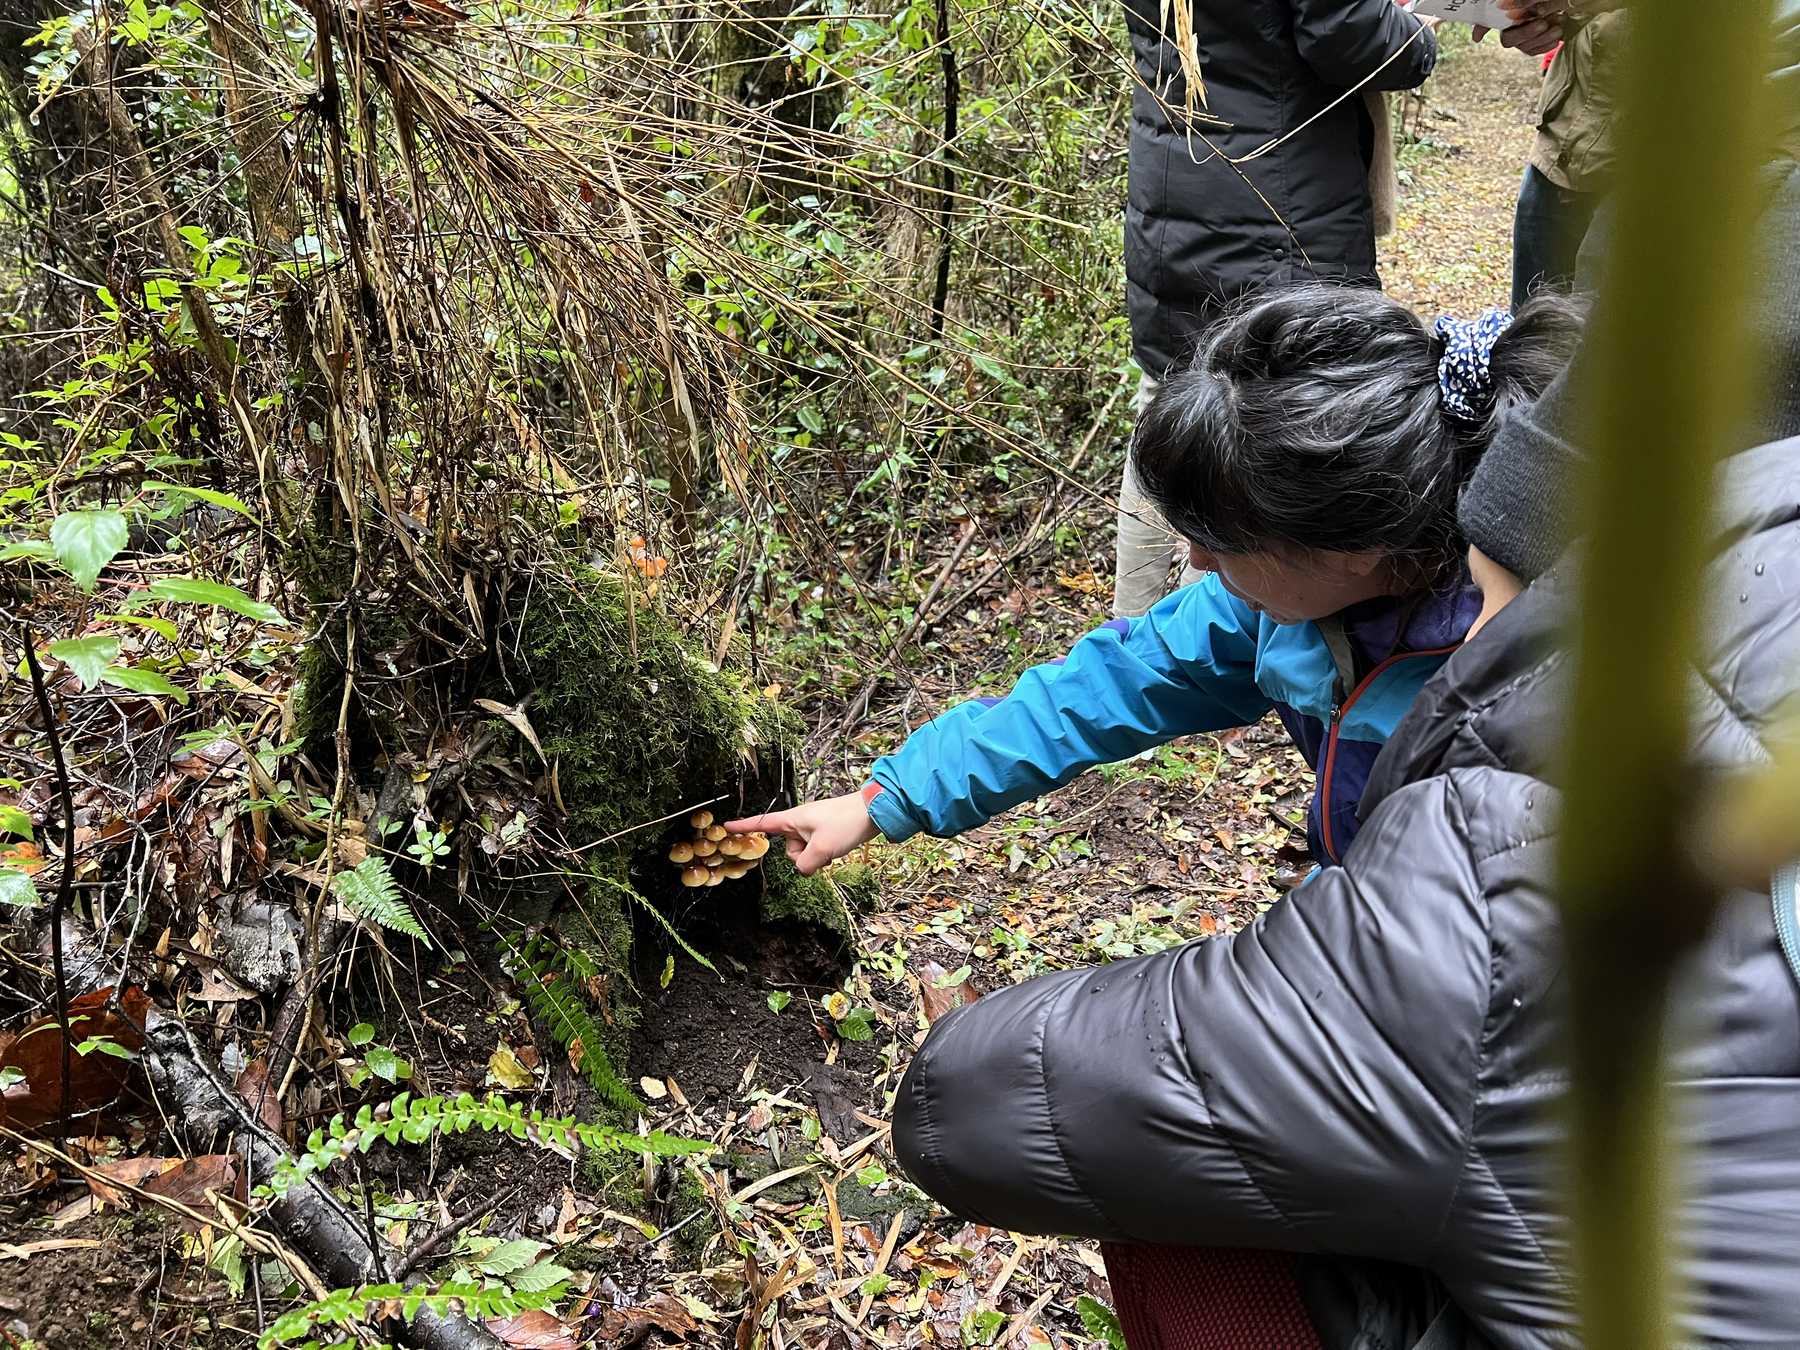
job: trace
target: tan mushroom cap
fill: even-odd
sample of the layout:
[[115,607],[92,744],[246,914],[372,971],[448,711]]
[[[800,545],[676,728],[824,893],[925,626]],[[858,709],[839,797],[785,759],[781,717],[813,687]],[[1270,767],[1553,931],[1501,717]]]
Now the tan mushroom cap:
[[668,855],[670,861],[679,864],[689,863],[694,856],[693,845],[688,841],[677,841],[670,847]]
[[696,858],[704,858],[717,853],[717,845],[710,840],[697,839],[692,846],[693,853]]
[[707,839],[716,842],[726,839],[728,832],[722,825],[715,824],[708,827],[705,832]]
[[718,841],[719,852],[723,855],[730,857],[738,857],[742,852],[746,842],[742,836],[726,835],[728,836]]
[[724,876],[730,879],[738,879],[748,874],[752,869],[752,864],[744,862],[735,862],[726,865],[721,869]]
[[719,870],[709,871],[707,878],[704,884],[708,886],[716,886],[721,884],[725,878],[723,870]]
[[702,830],[712,825],[714,818],[712,813],[708,810],[703,809],[695,812],[689,818],[691,826],[697,830]]
[[703,867],[690,867],[683,870],[681,874],[681,881],[684,886],[695,887],[706,885],[711,874]]

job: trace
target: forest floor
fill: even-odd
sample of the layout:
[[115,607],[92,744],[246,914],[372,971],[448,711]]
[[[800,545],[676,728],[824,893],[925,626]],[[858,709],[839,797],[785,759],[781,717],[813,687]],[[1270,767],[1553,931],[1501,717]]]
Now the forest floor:
[[[1272,722],[1234,734],[1192,738],[1100,772],[952,842],[924,839],[867,850],[882,883],[878,906],[856,917],[858,947],[846,960],[807,940],[752,930],[694,936],[719,959],[716,974],[678,953],[643,961],[644,1018],[635,1031],[633,1071],[649,1107],[642,1124],[717,1144],[698,1189],[647,1163],[601,1180],[553,1157],[482,1137],[447,1140],[408,1161],[377,1151],[362,1176],[383,1194],[369,1219],[397,1249],[454,1218],[493,1207],[470,1231],[532,1240],[579,1275],[583,1293],[558,1314],[494,1327],[511,1346],[751,1345],[826,1350],[876,1346],[1104,1346],[1105,1273],[1092,1245],[1027,1238],[963,1223],[938,1210],[899,1178],[886,1139],[892,1090],[932,1017],[956,1002],[1051,969],[1123,957],[1233,931],[1266,910],[1305,873],[1301,817],[1308,775]],[[11,1223],[0,1244],[0,1334],[8,1344],[65,1347],[250,1345],[262,1314],[257,1271],[235,1297],[194,1255],[195,1238],[165,1233],[148,1214],[116,1214],[82,1184],[20,1152],[0,1203]],[[1404,150],[1401,224],[1382,252],[1388,289],[1427,312],[1471,313],[1506,301],[1513,193],[1530,139],[1536,65],[1494,43],[1457,46],[1406,120],[1420,138]],[[1063,563],[1009,573],[931,626],[925,648],[906,659],[908,686],[824,750],[829,762],[861,766],[931,709],[1002,688],[1025,666],[1057,655],[1106,613],[1111,514],[1098,499],[1072,508],[1066,523],[1083,542]],[[410,1061],[414,1087],[444,1093],[543,1082],[547,1109],[575,1108],[553,1044],[532,1028],[506,978],[472,938],[368,1011],[377,1039]],[[1092,458],[1095,491],[1109,497],[1122,446]],[[813,710],[821,728],[841,720],[842,703]],[[982,560],[970,557],[955,578],[978,575]]]

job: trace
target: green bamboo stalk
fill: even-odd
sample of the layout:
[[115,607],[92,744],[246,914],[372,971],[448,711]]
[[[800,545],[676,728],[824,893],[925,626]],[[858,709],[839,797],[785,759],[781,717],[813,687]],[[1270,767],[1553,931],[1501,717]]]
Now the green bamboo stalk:
[[1763,155],[1770,6],[1765,0],[1641,0],[1632,6],[1631,53],[1623,88],[1616,229],[1584,367],[1586,444],[1593,450],[1582,503],[1588,548],[1574,637],[1577,671],[1568,736],[1559,885],[1568,951],[1570,1104],[1569,1184],[1579,1308],[1588,1350],[1655,1350],[1670,1344],[1674,1302],[1670,1273],[1672,1176],[1663,1091],[1663,1029],[1671,980],[1679,957],[1702,935],[1715,896],[1684,855],[1692,802],[1683,770],[1690,732],[1687,699],[1711,520],[1713,470],[1745,407],[1755,170]]

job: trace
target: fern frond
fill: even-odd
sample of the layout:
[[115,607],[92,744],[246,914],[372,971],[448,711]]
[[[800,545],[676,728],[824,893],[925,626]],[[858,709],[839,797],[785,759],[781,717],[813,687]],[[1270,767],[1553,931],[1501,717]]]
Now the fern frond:
[[415,938],[430,947],[431,943],[425,931],[405,901],[385,859],[372,853],[354,867],[337,873],[333,878],[331,889],[340,902],[362,919]]
[[555,1039],[566,1048],[580,1044],[580,1072],[605,1100],[624,1111],[642,1111],[642,1105],[616,1071],[604,1049],[604,1032],[590,1013],[578,986],[595,972],[591,959],[540,936],[520,947],[504,939],[522,968],[518,975],[532,1015],[546,1024]]
[[278,1164],[267,1189],[277,1196],[343,1157],[366,1152],[377,1142],[419,1144],[439,1134],[460,1134],[476,1128],[488,1133],[504,1132],[531,1145],[572,1158],[578,1151],[647,1153],[664,1159],[710,1152],[711,1145],[658,1132],[638,1135],[570,1117],[550,1117],[492,1094],[481,1100],[467,1093],[454,1097],[414,1097],[404,1092],[387,1103],[363,1106],[350,1118],[339,1112],[326,1126],[314,1130],[295,1160]]
[[308,1350],[319,1345],[318,1332],[351,1327],[377,1316],[398,1315],[409,1324],[423,1308],[442,1316],[458,1313],[478,1322],[488,1319],[511,1317],[525,1311],[544,1308],[563,1292],[560,1283],[538,1293],[511,1289],[504,1286],[452,1281],[433,1287],[422,1286],[406,1287],[392,1282],[331,1291],[325,1298],[289,1311],[276,1318],[258,1340],[258,1350],[284,1346],[297,1350]]
[[593,880],[619,891],[645,911],[684,952],[698,964],[715,974],[719,974],[716,966],[685,939],[666,916],[641,893],[636,889],[603,876],[595,876]]

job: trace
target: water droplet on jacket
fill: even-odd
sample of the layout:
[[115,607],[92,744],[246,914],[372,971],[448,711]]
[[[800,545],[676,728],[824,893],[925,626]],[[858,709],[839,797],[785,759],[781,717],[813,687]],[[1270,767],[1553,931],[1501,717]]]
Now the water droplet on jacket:
[[1748,597],[1747,593],[1741,593],[1739,597],[1739,604],[1746,603],[1749,597]]
[[1755,565],[1754,574],[1760,576],[1764,574],[1766,565],[1760,562]]

